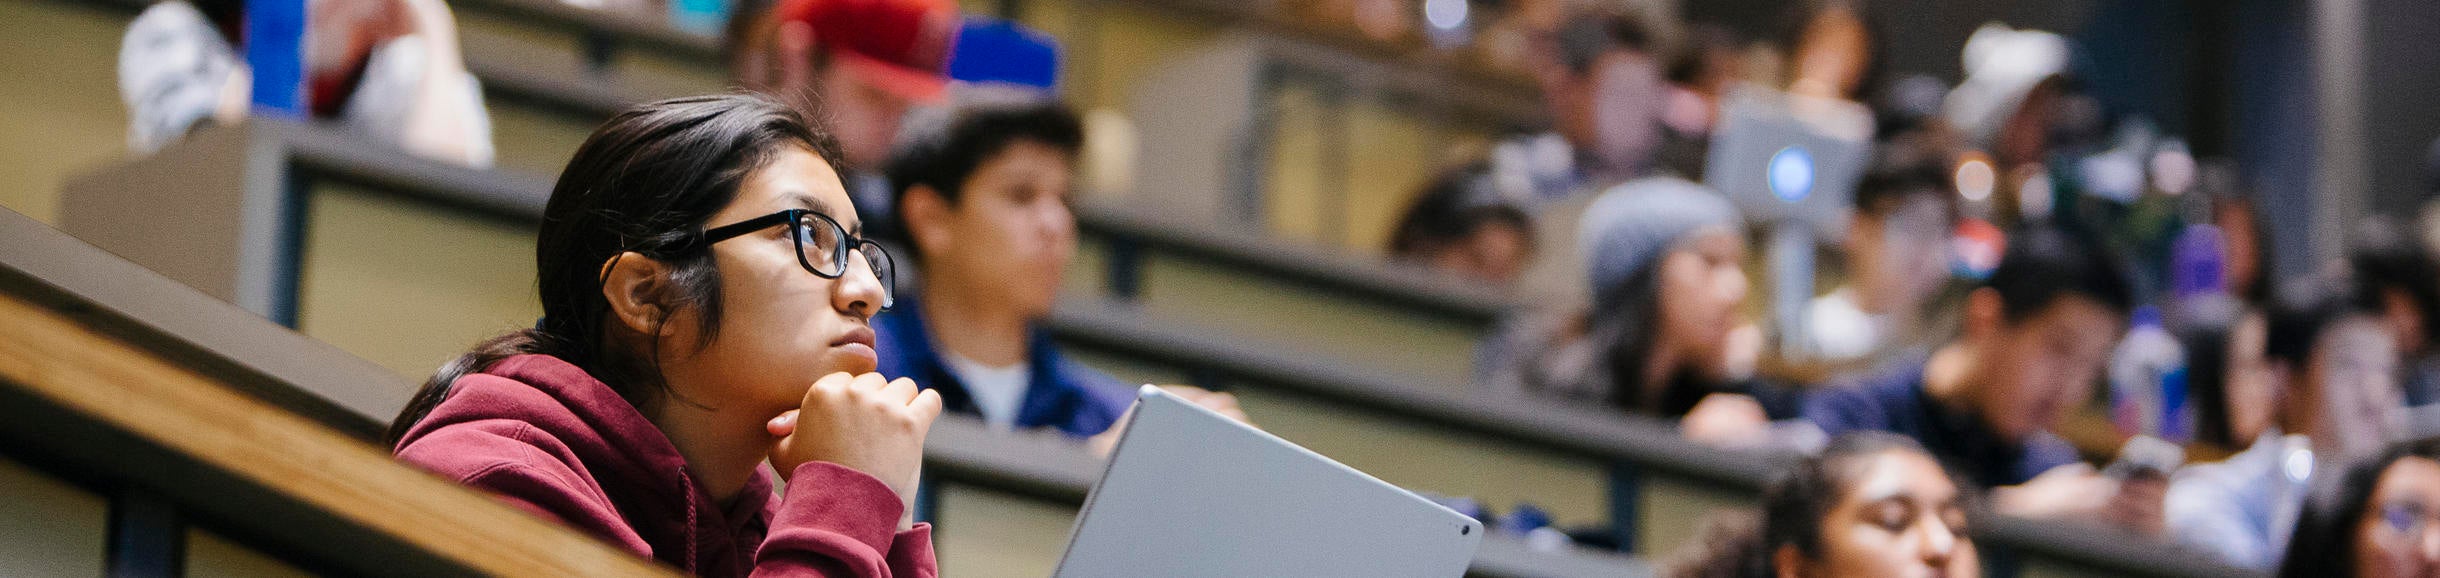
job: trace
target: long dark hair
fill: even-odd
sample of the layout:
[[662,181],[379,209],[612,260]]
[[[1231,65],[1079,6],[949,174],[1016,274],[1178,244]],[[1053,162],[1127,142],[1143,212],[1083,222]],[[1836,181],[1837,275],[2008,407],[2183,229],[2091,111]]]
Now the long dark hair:
[[1600,364],[1609,379],[1606,402],[1626,412],[1677,417],[1689,412],[1711,389],[1698,372],[1682,366],[1660,376],[1660,383],[1648,383],[1648,375],[1659,340],[1664,296],[1661,287],[1662,262],[1680,249],[1672,247],[1643,268],[1599,295],[1585,337],[1599,346]]
[[1418,194],[1394,227],[1387,250],[1393,258],[1408,259],[1426,258],[1450,244],[1466,239],[1493,225],[1506,225],[1520,232],[1529,242],[1533,237],[1533,223],[1531,217],[1518,208],[1498,201],[1490,183],[1489,164],[1473,163],[1437,174]]
[[2186,378],[2191,407],[2195,408],[2195,436],[2198,441],[2226,448],[2241,448],[2254,440],[2239,439],[2233,430],[2233,421],[2227,395],[2232,340],[2248,314],[2242,301],[2223,295],[2208,295],[2177,303],[2168,327],[2183,348],[2186,358]]
[[2277,576],[2284,578],[2356,575],[2359,562],[2356,558],[2354,544],[2379,480],[2389,467],[2407,458],[2416,457],[2440,461],[2440,440],[2425,439],[2394,444],[2381,453],[2355,461],[2333,483],[2317,486],[2298,517],[2289,546]]
[[490,338],[439,369],[410,400],[384,436],[392,447],[448,395],[455,380],[520,353],[552,355],[579,367],[608,384],[629,402],[639,404],[669,392],[660,378],[658,345],[650,351],[629,351],[610,335],[610,305],[601,288],[607,263],[630,250],[665,262],[669,274],[653,297],[665,312],[696,311],[702,340],[710,340],[720,324],[720,277],[707,250],[668,250],[703,228],[710,217],[731,202],[745,179],[779,153],[792,147],[813,151],[836,168],[844,166],[828,134],[809,124],[798,110],[758,95],[730,94],[664,100],[627,110],[602,125],[580,146],[552,190],[537,239],[538,292],[545,317],[535,327]]

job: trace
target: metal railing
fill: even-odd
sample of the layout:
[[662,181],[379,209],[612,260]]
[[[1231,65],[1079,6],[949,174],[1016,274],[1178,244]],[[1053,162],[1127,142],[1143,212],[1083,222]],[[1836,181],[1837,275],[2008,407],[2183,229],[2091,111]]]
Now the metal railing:
[[171,576],[185,573],[184,542],[188,526],[203,526],[308,571],[342,575],[387,576],[474,575],[668,575],[664,567],[394,461],[370,439],[408,391],[398,377],[12,212],[0,211],[0,339],[0,452],[110,498],[105,565],[112,576]]
[[[1420,317],[1488,330],[1512,304],[1507,294],[1416,267],[1239,232],[1218,230],[1206,224],[1183,223],[1112,205],[1086,205],[1077,210],[1079,233],[1109,246],[1103,289],[1112,298],[1129,301],[1142,293],[1147,260],[1162,256],[1177,257],[1243,272],[1247,276],[1324,290]],[[580,123],[597,123],[632,105],[680,95],[655,93],[608,73],[615,54],[623,50],[650,51],[719,67],[719,41],[630,16],[583,9],[548,0],[458,0],[451,4],[459,10],[516,18],[542,29],[578,35],[583,67],[556,65],[565,60],[517,46],[471,46],[465,51],[466,64],[500,105],[532,107]],[[145,0],[65,0],[133,11],[150,4]],[[1199,10],[1210,10],[1207,2],[1187,2]]]

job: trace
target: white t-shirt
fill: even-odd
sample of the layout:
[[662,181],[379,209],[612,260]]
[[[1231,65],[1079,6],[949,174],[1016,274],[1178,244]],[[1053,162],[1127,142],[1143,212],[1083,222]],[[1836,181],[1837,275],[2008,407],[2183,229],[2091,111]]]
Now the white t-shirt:
[[966,388],[987,425],[995,429],[1005,431],[1013,429],[1030,381],[1030,364],[1025,362],[999,367],[987,366],[943,350],[942,358],[948,368]]
[[1840,288],[1832,293],[1812,299],[1806,309],[1805,346],[1812,354],[1828,360],[1839,361],[1858,359],[1870,354],[1883,345],[1886,321],[1882,316],[1863,311],[1851,288]]

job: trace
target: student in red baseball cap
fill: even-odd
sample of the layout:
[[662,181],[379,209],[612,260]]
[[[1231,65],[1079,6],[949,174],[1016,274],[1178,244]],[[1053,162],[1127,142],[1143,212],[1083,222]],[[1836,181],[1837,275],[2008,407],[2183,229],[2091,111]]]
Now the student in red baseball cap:
[[889,214],[889,186],[875,172],[887,159],[903,116],[912,105],[936,101],[946,89],[948,63],[959,24],[956,8],[950,0],[745,0],[729,31],[727,50],[737,82],[746,88],[772,94],[829,120],[853,173],[848,186],[860,211],[876,218]]

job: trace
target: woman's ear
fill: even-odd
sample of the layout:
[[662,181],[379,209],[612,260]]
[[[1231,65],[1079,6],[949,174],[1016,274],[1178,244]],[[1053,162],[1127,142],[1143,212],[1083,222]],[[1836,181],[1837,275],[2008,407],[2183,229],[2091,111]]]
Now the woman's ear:
[[1799,578],[1804,575],[1803,564],[1807,561],[1799,550],[1794,544],[1784,544],[1773,549],[1771,555],[1772,569],[1776,578]]
[[642,335],[656,335],[668,312],[664,309],[661,299],[667,280],[667,266],[661,261],[632,251],[622,253],[604,263],[602,290],[611,314],[626,328]]

